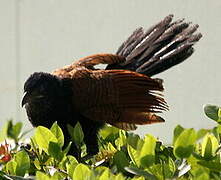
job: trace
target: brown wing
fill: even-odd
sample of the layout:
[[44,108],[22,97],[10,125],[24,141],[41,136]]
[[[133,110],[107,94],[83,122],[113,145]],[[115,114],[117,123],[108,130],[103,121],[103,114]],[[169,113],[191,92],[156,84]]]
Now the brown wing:
[[167,105],[161,95],[156,93],[163,90],[162,84],[157,80],[152,79],[144,75],[135,72],[124,70],[93,70],[93,66],[102,63],[112,64],[118,62],[122,62],[125,60],[119,56],[108,54],[100,54],[87,57],[80,60],[73,64],[57,70],[51,73],[62,78],[69,78],[72,80],[73,100],[74,108],[78,110],[84,116],[92,120],[105,122],[113,125],[119,128],[127,130],[132,130],[136,129],[136,124],[147,124],[159,122],[163,122],[164,120],[153,113],[160,112],[167,109]]
[[118,55],[110,54],[97,54],[89,56],[88,56],[81,59],[74,63],[73,65],[78,66],[83,66],[89,69],[93,69],[94,66],[100,64],[110,64],[121,63],[125,61],[126,59],[123,57]]
[[97,54],[89,56],[88,56],[76,61],[70,65],[64,67],[56,70],[52,72],[52,74],[58,76],[62,78],[71,78],[70,74],[72,74],[69,72],[74,71],[74,72],[78,69],[84,67],[88,69],[95,70],[94,67],[95,65],[102,64],[110,64],[108,65],[124,62],[125,60],[125,58],[121,56],[112,54]]
[[102,121],[113,125],[119,128],[127,130],[133,130],[136,128],[135,124],[147,124],[159,122],[163,122],[164,120],[158,116],[153,113],[160,112],[167,109],[167,106],[163,98],[156,92],[164,90],[159,81],[150,78],[144,75],[139,74],[134,72],[122,70],[102,70],[94,71],[83,68],[76,71],[70,72],[73,80],[73,94],[74,92],[73,101],[76,109],[83,115],[88,118],[92,120],[98,121]]

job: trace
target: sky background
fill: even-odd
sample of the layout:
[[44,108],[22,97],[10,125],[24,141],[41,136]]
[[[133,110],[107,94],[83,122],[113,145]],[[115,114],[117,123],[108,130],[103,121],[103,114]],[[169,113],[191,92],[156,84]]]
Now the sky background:
[[140,26],[148,28],[169,14],[174,14],[176,18],[186,18],[186,21],[190,21],[200,25],[199,31],[203,34],[203,37],[195,47],[196,51],[187,61],[167,71],[156,76],[164,79],[165,92],[165,97],[170,107],[170,111],[166,112],[162,115],[167,121],[163,124],[159,124],[139,127],[137,132],[142,135],[150,132],[164,141],[171,142],[172,132],[173,129],[178,123],[185,127],[204,128],[213,127],[215,123],[207,119],[203,112],[203,105],[207,103],[221,105],[221,49],[221,20],[221,0],[215,0],[211,1],[207,0],[155,0],[151,1],[147,0],[70,0],[0,0],[0,59],[1,63],[0,68],[0,126],[2,126],[7,119],[12,118],[16,121],[21,121],[25,123],[25,129],[30,129],[31,126],[27,119],[24,109],[20,106],[23,88],[23,84],[30,74],[37,71],[51,72],[55,69],[71,63],[75,60],[85,56],[97,53],[115,53],[120,44],[131,34],[133,30]]

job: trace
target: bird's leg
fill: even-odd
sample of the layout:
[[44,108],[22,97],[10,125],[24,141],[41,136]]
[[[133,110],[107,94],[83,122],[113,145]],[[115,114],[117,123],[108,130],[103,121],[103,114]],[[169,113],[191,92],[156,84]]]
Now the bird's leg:
[[95,131],[93,131],[84,137],[84,141],[86,145],[87,149],[87,154],[89,155],[93,155],[97,154],[98,150],[99,151],[98,147],[97,132]]
[[98,122],[90,120],[90,119],[84,117],[82,122],[80,121],[79,121],[82,127],[82,129],[84,133],[84,141],[86,145],[87,149],[87,154],[89,155],[93,155],[97,154],[99,150],[98,146],[98,142],[97,135],[99,130],[103,125],[103,123]]

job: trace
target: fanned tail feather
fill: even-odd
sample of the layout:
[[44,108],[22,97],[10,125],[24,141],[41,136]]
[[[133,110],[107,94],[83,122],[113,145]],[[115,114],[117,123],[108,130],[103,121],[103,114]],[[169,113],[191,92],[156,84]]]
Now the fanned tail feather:
[[132,34],[119,48],[117,52],[117,55],[125,57],[127,60],[123,63],[108,65],[106,69],[125,69],[134,71],[150,76],[160,73],[168,69],[173,66],[182,62],[192,55],[194,51],[193,45],[202,37],[201,33],[196,33],[199,26],[197,24],[193,25],[190,23],[184,22],[184,19],[179,20],[172,22],[173,18],[173,15],[169,15],[161,21],[147,30],[148,31],[144,31],[142,27],[135,30]]

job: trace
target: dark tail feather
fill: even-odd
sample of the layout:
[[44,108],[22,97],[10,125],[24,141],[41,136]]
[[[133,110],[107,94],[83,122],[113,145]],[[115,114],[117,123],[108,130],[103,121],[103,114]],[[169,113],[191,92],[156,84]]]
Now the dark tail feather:
[[201,33],[195,33],[199,25],[191,25],[191,23],[186,23],[183,19],[172,22],[173,15],[169,15],[161,21],[144,32],[143,28],[141,27],[135,30],[131,36],[118,48],[117,54],[126,58],[126,62],[119,64],[108,65],[107,69],[126,69],[134,71],[151,76],[162,72],[168,69],[173,66],[182,62],[192,55],[194,51],[193,46],[202,36]]

